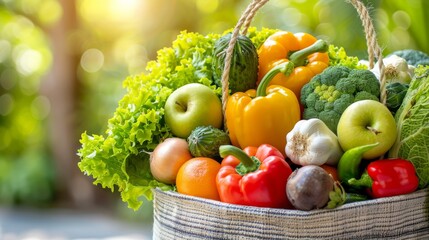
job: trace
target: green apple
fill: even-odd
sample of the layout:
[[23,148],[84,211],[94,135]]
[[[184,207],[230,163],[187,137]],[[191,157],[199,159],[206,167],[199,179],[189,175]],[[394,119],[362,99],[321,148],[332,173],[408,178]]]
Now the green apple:
[[181,138],[187,138],[194,129],[199,126],[212,126],[218,128],[222,126],[223,121],[222,104],[219,98],[211,88],[205,85],[198,83],[189,83],[177,89],[168,97],[164,108],[165,112],[165,119],[166,123],[169,127],[174,135]]
[[373,159],[382,156],[391,148],[395,141],[397,136],[397,130],[395,120],[391,113],[386,106],[379,102],[374,100],[362,100],[353,103],[347,107],[341,116],[337,128],[337,133],[339,142],[344,151],[359,146],[379,142],[379,145],[368,151],[363,156],[364,159]]

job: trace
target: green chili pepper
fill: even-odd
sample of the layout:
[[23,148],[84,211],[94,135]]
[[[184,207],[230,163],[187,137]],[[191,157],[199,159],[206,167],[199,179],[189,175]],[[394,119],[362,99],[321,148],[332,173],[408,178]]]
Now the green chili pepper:
[[342,184],[348,185],[348,180],[352,178],[359,178],[360,176],[359,166],[361,162],[362,156],[363,154],[378,145],[379,143],[378,142],[372,144],[364,145],[353,148],[350,149],[346,151],[340,159],[338,163],[337,168],[338,176]]

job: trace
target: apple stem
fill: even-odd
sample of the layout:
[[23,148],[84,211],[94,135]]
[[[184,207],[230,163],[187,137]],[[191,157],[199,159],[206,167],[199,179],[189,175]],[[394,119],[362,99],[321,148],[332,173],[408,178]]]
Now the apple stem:
[[272,68],[262,79],[257,88],[256,95],[256,97],[261,97],[266,96],[266,90],[269,85],[270,81],[280,72],[287,76],[291,74],[295,66],[293,62],[288,61],[280,64]]
[[260,160],[257,158],[253,156],[248,156],[244,151],[237,147],[230,145],[223,145],[219,147],[219,153],[222,158],[224,158],[230,155],[231,155],[240,160],[240,164],[236,166],[236,172],[243,176],[248,173],[253,172],[259,169],[260,164]]
[[380,133],[382,132],[380,131],[379,131],[376,129],[370,126],[365,127],[376,135]]

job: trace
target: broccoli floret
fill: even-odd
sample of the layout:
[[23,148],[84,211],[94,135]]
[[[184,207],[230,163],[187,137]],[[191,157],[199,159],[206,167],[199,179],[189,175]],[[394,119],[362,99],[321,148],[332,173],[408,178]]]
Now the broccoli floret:
[[325,105],[324,111],[329,111],[334,110],[335,105],[334,102],[326,102]]
[[369,99],[372,100],[379,101],[379,98],[376,96],[366,91],[361,91],[357,93],[356,93],[354,102],[355,101],[365,100]]
[[313,108],[307,108],[303,113],[303,118],[305,119],[318,118],[320,112],[318,112]]
[[316,102],[314,108],[317,112],[320,112],[324,110],[325,108],[325,101],[321,100],[317,101]]
[[333,67],[329,67],[327,68],[322,72],[324,73],[316,76],[320,77],[320,81],[323,85],[334,86],[338,80],[342,78],[346,78],[348,76],[351,69],[344,66],[337,66]]
[[355,78],[343,78],[339,79],[335,86],[335,87],[338,91],[343,93],[352,94],[355,92],[356,92],[357,85],[356,80]]
[[334,106],[333,110],[338,113],[341,114],[342,114],[347,107],[355,101],[355,97],[352,96],[354,95],[348,94],[343,94],[334,102]]
[[314,87],[309,84],[305,84],[301,90],[300,102],[304,104],[305,102],[306,106],[313,108],[315,104],[316,99],[318,99],[318,95],[315,93],[314,92]]
[[378,99],[380,92],[380,84],[377,78],[374,74],[374,73],[369,70],[352,70],[350,73],[349,78],[354,80],[356,83],[356,92],[365,91],[377,97]]
[[340,116],[349,105],[358,100],[369,99],[378,100],[379,97],[380,85],[378,80],[373,73],[368,70],[358,69],[353,69],[343,66],[330,66],[321,73],[312,78],[309,83],[305,84],[301,91],[301,102],[304,108],[303,119],[315,118],[319,118],[335,133]]
[[318,118],[324,122],[329,128],[330,129],[335,133],[337,128],[338,122],[341,116],[341,114],[337,112],[333,111],[322,111],[321,113],[320,111]]

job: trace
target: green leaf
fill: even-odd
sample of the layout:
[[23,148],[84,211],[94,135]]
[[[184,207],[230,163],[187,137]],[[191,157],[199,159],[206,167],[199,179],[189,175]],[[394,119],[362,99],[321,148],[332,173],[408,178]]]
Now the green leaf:
[[429,114],[429,66],[424,67],[420,66],[415,70],[416,72],[415,76],[412,80],[406,95],[400,107],[394,116],[397,123],[398,135],[396,141],[389,152],[389,157],[400,157],[411,161],[416,169],[417,174],[419,178],[419,188],[423,188],[429,185],[429,151],[427,147],[429,144],[429,122],[427,121]]

